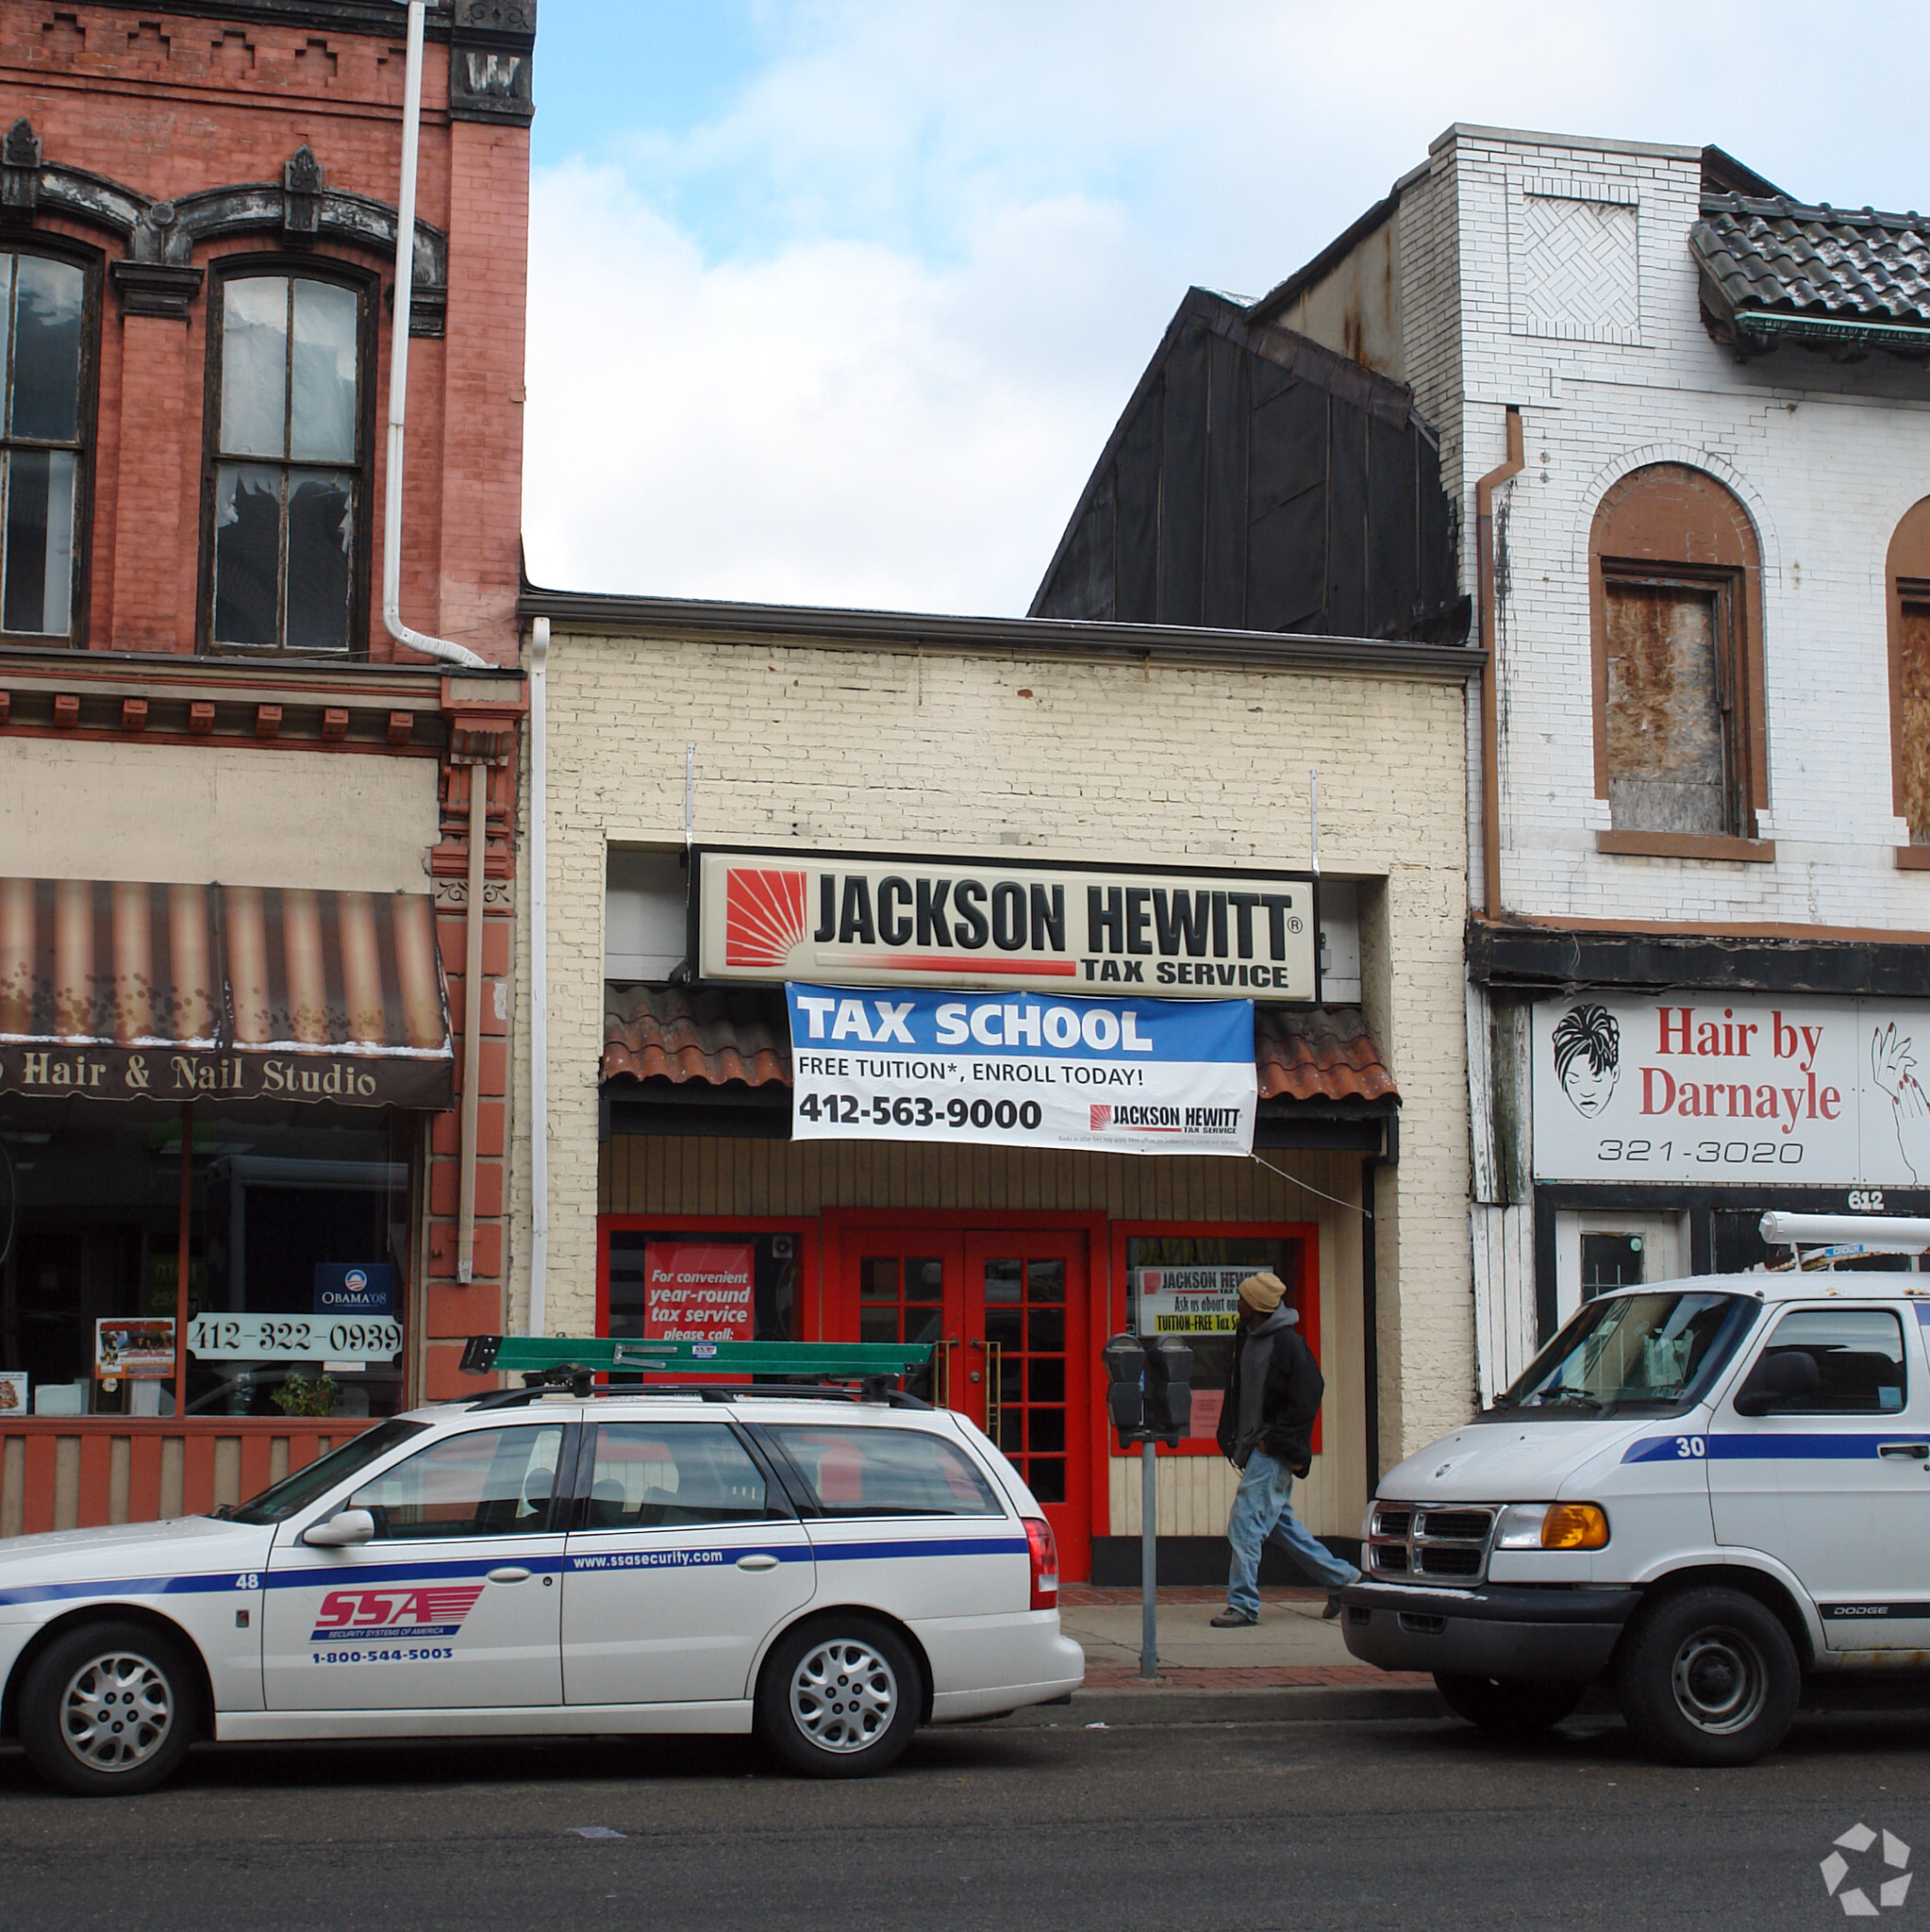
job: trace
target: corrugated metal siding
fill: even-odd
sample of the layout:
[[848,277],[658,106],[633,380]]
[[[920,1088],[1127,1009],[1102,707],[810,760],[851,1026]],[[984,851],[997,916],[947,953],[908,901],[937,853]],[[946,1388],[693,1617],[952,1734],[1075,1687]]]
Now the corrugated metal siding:
[[[1305,1189],[1251,1160],[1118,1156],[892,1143],[740,1141],[631,1135],[607,1141],[600,1152],[599,1210],[606,1213],[708,1216],[814,1216],[825,1208],[1103,1212],[1112,1221],[1316,1222],[1320,1228],[1321,1357],[1327,1383],[1322,1456],[1296,1495],[1301,1514],[1318,1533],[1355,1536],[1367,1500],[1359,1215],[1320,1196],[1357,1199],[1360,1167],[1357,1155],[1269,1153],[1269,1160],[1309,1183]],[[1161,1530],[1173,1535],[1217,1535],[1223,1530],[1232,1472],[1215,1457],[1169,1457],[1161,1469]],[[1137,1463],[1114,1458],[1112,1534],[1138,1532]],[[1093,1257],[1095,1279],[1103,1275],[1108,1257]]]

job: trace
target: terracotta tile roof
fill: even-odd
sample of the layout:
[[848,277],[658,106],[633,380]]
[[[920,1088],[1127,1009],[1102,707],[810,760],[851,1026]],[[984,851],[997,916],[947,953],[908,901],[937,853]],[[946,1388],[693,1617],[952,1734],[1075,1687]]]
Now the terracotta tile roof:
[[1732,325],[1759,350],[1778,337],[1885,345],[1892,334],[1900,346],[1930,326],[1930,222],[1919,215],[1811,207],[1788,199],[1722,194],[1704,197],[1701,217],[1690,231],[1690,246],[1702,273],[1705,304],[1719,323]]
[[676,1082],[702,1081],[717,1087],[738,1081],[752,1087],[790,1085],[788,1026],[782,1002],[759,991],[690,990],[645,985],[607,988],[602,1076],[664,1077]]
[[[662,1077],[679,1083],[788,1087],[790,1082],[788,1029],[781,998],[763,990],[722,991],[642,985],[607,987],[602,1079]],[[1256,1068],[1261,1098],[1375,1100],[1395,1095],[1395,1088],[1358,1008],[1277,1009],[1261,1006],[1256,1021]]]
[[1279,1008],[1259,1005],[1256,1020],[1256,1056],[1261,1099],[1379,1099],[1398,1095],[1359,1008]]

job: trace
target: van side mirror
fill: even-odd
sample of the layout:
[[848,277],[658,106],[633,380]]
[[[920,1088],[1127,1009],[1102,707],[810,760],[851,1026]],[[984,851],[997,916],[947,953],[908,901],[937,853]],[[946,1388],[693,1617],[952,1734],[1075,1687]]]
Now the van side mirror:
[[1822,1384],[1820,1371],[1812,1354],[1793,1349],[1767,1354],[1756,1362],[1735,1397],[1732,1406],[1739,1416],[1764,1417],[1791,1403],[1815,1393]]
[[346,1508],[309,1527],[301,1539],[305,1544],[326,1547],[341,1547],[366,1543],[374,1540],[375,1527],[372,1512],[363,1508]]

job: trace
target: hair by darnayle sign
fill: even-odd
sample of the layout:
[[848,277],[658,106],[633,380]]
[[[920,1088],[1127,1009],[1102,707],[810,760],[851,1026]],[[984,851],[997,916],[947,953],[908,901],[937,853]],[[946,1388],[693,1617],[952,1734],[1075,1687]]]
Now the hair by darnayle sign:
[[1084,869],[1007,861],[877,859],[857,855],[706,850],[695,857],[692,946],[700,978],[832,981],[845,985],[995,987],[1096,996],[1132,992],[1164,998],[1314,1001],[1319,993],[1313,880],[1294,874]]
[[787,987],[792,1046],[792,1138],[915,1141],[1144,1154],[1249,1154],[1257,1100],[1252,1002],[1123,1001],[905,990],[892,994],[859,989],[792,983]]
[[1537,1005],[1533,1024],[1534,1169],[1539,1180],[1696,1181],[1720,1185],[1930,1185],[1930,1003],[1677,993],[1644,999],[1584,994]]

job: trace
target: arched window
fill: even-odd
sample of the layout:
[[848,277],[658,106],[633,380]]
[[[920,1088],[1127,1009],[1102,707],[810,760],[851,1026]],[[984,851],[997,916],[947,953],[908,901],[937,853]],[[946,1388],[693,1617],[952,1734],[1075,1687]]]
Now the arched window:
[[0,634],[69,641],[76,634],[79,606],[77,560],[82,545],[86,435],[90,411],[91,315],[88,271],[73,262],[31,252],[0,252],[0,302],[4,302],[4,415],[0,423],[0,466],[4,466],[4,550],[0,550]]
[[1887,566],[1894,811],[1908,823],[1910,844],[1907,863],[1930,866],[1930,497],[1917,503],[1900,522],[1889,546]]
[[1603,850],[1689,857],[1768,858],[1768,847],[1753,850],[1756,810],[1767,804],[1760,659],[1761,610],[1759,556],[1750,518],[1736,497],[1710,475],[1681,464],[1655,464],[1634,473],[1606,491],[1594,519],[1590,543],[1597,791],[1609,802],[1612,830],[1599,837]]
[[312,653],[348,651],[356,639],[360,599],[367,459],[365,347],[368,305],[365,289],[272,264],[232,265],[219,281],[213,302],[215,377],[212,421],[210,635],[214,647]]

